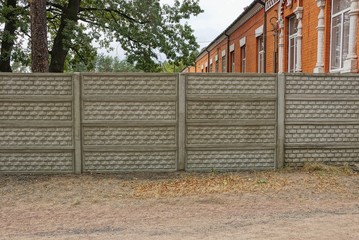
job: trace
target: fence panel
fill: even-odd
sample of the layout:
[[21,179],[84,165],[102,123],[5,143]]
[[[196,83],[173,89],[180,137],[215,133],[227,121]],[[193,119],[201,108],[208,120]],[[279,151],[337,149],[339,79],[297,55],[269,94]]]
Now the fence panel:
[[265,74],[105,74],[76,73],[72,74],[0,74],[0,173],[51,173],[141,171],[173,171],[178,170],[209,171],[213,170],[270,169],[284,166],[301,166],[306,162],[322,162],[334,164],[354,164],[359,162],[359,78],[357,74],[340,75],[286,74],[277,75]]
[[275,168],[276,148],[276,75],[210,74],[188,74],[186,84],[186,170],[203,170],[207,171],[214,170],[265,169],[271,169]]
[[74,108],[73,104],[74,100],[74,92],[72,75],[64,74],[0,74],[0,172],[5,173],[39,172],[46,173],[75,172],[74,144]]
[[285,161],[287,166],[301,166],[306,162],[321,162],[342,165],[345,163],[350,164],[359,163],[359,79],[358,75],[291,75],[286,75],[286,100],[285,117],[286,121],[285,130]]
[[82,118],[83,172],[146,171],[173,171],[177,169],[177,123],[178,119],[177,106],[178,90],[178,75],[158,74],[82,74]]

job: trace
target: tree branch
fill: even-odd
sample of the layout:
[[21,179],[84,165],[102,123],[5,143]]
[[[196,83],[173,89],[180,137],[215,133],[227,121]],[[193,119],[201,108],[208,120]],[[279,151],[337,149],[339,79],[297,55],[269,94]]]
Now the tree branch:
[[133,22],[140,24],[145,24],[150,22],[148,21],[143,21],[145,22],[139,21],[128,15],[118,10],[114,9],[110,9],[106,8],[102,9],[98,8],[81,8],[81,6],[79,12],[88,11],[100,11],[106,12],[115,13]]
[[46,5],[49,6],[59,9],[62,11],[66,10],[65,9],[65,7],[59,4],[58,4],[51,2],[47,2]]
[[73,47],[70,47],[70,49],[74,51],[76,54],[77,55],[78,55],[82,62],[86,64],[87,64],[87,62],[85,58],[78,52],[78,50]]
[[104,26],[99,24],[94,21],[91,21],[87,19],[82,16],[79,16],[78,19],[79,20],[93,25],[103,28],[113,31],[111,30],[114,30],[109,27]]

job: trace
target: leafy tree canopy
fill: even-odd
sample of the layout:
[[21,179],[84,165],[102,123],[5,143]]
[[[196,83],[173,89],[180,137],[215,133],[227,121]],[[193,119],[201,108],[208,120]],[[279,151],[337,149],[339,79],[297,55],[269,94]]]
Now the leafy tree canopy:
[[[93,69],[97,52],[94,41],[104,48],[109,48],[111,42],[117,41],[125,51],[128,62],[135,65],[136,69],[147,71],[157,71],[160,67],[158,56],[164,55],[168,61],[178,64],[190,65],[195,60],[195,51],[198,47],[192,28],[185,22],[192,16],[196,16],[202,12],[197,0],[173,0],[173,4],[161,4],[160,0],[47,0],[48,37],[50,58],[50,72],[61,72],[73,66],[81,66],[89,70]],[[4,29],[0,27],[0,41],[5,42],[10,38],[16,39],[11,50],[12,61],[18,60],[29,64],[28,49],[23,44],[29,37],[29,14],[27,2],[23,0],[0,0],[0,26],[5,26],[9,21],[9,11],[18,11],[15,21],[16,31],[10,36],[6,36]],[[16,1],[16,8],[8,6],[8,1]]]

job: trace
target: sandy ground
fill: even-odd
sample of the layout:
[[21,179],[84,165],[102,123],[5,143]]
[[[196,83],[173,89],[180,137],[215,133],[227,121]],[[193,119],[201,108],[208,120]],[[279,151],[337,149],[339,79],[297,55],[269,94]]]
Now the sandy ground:
[[359,174],[344,172],[326,172],[284,171],[278,172],[206,174],[184,173],[152,174],[83,175],[51,176],[0,176],[0,239],[187,239],[359,239]]

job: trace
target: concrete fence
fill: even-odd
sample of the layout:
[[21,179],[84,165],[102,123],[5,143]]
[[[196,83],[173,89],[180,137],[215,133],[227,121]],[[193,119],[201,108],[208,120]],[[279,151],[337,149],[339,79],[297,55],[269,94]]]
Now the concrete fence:
[[194,74],[106,74],[76,73],[72,74],[0,74],[0,173],[67,173],[135,171],[172,171],[183,170],[196,171],[258,169],[272,169],[287,166],[301,166],[306,162],[323,162],[335,164],[353,164],[359,162],[359,75],[322,75]]

